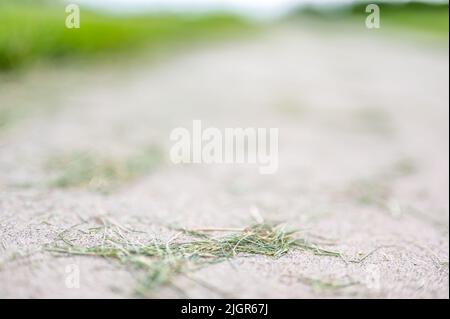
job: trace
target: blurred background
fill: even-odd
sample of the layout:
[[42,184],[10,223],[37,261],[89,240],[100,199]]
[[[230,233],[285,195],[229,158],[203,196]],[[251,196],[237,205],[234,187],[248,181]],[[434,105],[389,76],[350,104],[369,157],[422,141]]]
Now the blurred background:
[[[82,220],[94,223],[102,213],[124,223],[194,227],[241,227],[253,222],[250,212],[335,240],[338,249],[351,256],[385,246],[366,259],[381,271],[381,288],[375,291],[363,285],[345,285],[349,282],[361,281],[366,264],[347,267],[340,259],[323,263],[321,257],[294,255],[288,264],[276,263],[269,276],[264,269],[236,274],[232,268],[220,269],[221,276],[205,273],[210,283],[229,291],[233,297],[315,297],[332,296],[387,297],[429,297],[448,298],[448,162],[448,101],[448,1],[374,1],[380,8],[380,28],[367,28],[367,1],[299,0],[82,0],[74,1],[0,0],[0,213],[2,256],[50,242],[56,233]],[[256,167],[239,165],[173,165],[168,159],[171,129],[182,126],[190,129],[194,119],[201,119],[205,127],[276,127],[280,129],[279,172],[269,176],[258,175]],[[89,260],[90,279],[79,291],[63,289],[53,267],[39,268],[37,276],[6,265],[0,272],[0,295],[30,297],[125,296],[127,290],[108,289],[113,275],[98,276],[98,265]],[[292,279],[281,281],[287,273],[299,273],[322,282],[339,282],[318,290]],[[80,5],[80,28],[67,29],[65,6],[71,2]],[[189,286],[190,296],[210,297],[212,292]]]
[[[0,70],[16,69],[22,65],[43,60],[58,60],[65,57],[87,57],[100,53],[113,53],[120,50],[152,45],[161,46],[169,41],[176,42],[190,42],[194,36],[209,35],[213,38],[218,36],[218,31],[237,28],[241,31],[250,25],[255,25],[268,27],[286,21],[299,20],[318,21],[322,23],[347,24],[362,30],[366,25],[360,22],[369,14],[364,11],[369,2],[360,1],[306,0],[259,1],[225,0],[221,1],[199,0],[172,0],[164,1],[136,0],[126,1],[80,0],[73,3],[81,6],[83,13],[83,28],[74,32],[60,26],[68,14],[61,15],[61,10],[71,1],[30,1],[24,0],[14,1],[2,0],[1,5],[2,23],[0,65]],[[386,1],[380,3],[383,13],[383,28],[379,33],[387,34],[401,29],[419,33],[429,33],[446,38],[448,29],[448,3],[441,1],[410,2],[406,1]]]

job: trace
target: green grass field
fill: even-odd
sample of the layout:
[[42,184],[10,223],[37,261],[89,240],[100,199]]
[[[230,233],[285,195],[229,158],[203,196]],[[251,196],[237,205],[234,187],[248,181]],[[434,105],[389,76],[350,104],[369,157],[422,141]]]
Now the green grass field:
[[390,3],[375,1],[371,1],[351,5],[347,5],[325,8],[321,8],[311,7],[300,10],[292,14],[291,17],[296,18],[308,17],[332,23],[345,22],[361,22],[369,14],[364,11],[368,3],[378,4],[380,10],[381,29],[388,32],[392,31],[401,30],[432,35],[440,37],[448,37],[449,25],[449,11],[448,3],[434,4],[429,4],[417,2],[401,3]]
[[[380,14],[383,24],[390,28],[396,27],[413,31],[430,33],[441,36],[448,36],[449,26],[449,11],[448,4],[428,4],[416,2],[409,2],[411,3],[391,4],[379,4],[380,8]],[[365,5],[359,5],[352,8],[352,12],[355,16],[365,12]]]
[[[81,9],[81,29],[67,29],[65,25],[66,13],[63,5],[43,0],[1,0],[0,5],[0,71],[11,70],[40,61],[55,61],[69,58],[90,58],[108,53],[115,53],[143,47],[158,48],[174,42],[188,42],[201,37],[215,37],[227,31],[241,30],[249,24],[238,17],[224,14],[202,16],[182,15],[144,15],[122,16],[102,14]],[[382,29],[388,30],[401,28],[441,36],[448,36],[448,4],[434,5],[419,3],[396,4],[380,3]],[[335,8],[321,9],[314,8],[304,9],[292,15],[320,18],[330,22],[364,19],[365,14],[365,3],[349,6],[339,6]]]
[[39,61],[59,60],[69,57],[76,57],[80,58],[91,57],[106,53],[115,53],[131,49],[143,47],[156,48],[175,41],[189,41],[203,37],[213,37],[228,31],[239,30],[246,24],[241,20],[233,16],[220,14],[203,16],[158,15],[117,16],[92,12],[81,9],[81,27],[77,29],[69,29],[65,27],[66,12],[64,6],[41,1],[14,0],[1,0],[0,5],[0,71],[10,70]]

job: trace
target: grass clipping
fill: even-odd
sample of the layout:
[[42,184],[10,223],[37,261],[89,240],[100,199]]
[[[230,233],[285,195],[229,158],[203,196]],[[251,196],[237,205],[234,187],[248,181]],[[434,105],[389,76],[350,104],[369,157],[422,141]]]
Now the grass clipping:
[[[339,257],[339,253],[327,250],[301,239],[295,237],[296,231],[288,231],[282,225],[258,224],[242,229],[224,231],[230,231],[228,235],[216,237],[212,236],[208,232],[217,232],[217,229],[192,230],[181,229],[172,239],[165,243],[156,241],[146,245],[130,243],[125,237],[115,230],[110,234],[119,234],[105,237],[102,245],[85,248],[77,246],[61,237],[63,244],[49,249],[55,252],[72,255],[81,255],[103,257],[118,260],[124,265],[129,266],[133,269],[143,271],[145,275],[138,285],[137,293],[142,296],[149,296],[154,289],[163,285],[171,284],[173,279],[179,274],[186,274],[208,265],[218,263],[238,256],[245,256],[256,255],[274,257],[279,257],[294,249],[302,249],[311,251],[316,254],[321,255]],[[176,241],[182,234],[188,239],[184,241]]]
[[89,152],[77,152],[51,158],[47,162],[45,167],[49,173],[56,176],[49,183],[50,186],[60,188],[73,188],[77,187],[84,188],[103,193],[108,193],[115,190],[125,183],[133,181],[154,171],[162,165],[164,161],[163,153],[160,147],[155,145],[149,145],[133,153],[127,157],[119,158],[111,156],[107,157]]

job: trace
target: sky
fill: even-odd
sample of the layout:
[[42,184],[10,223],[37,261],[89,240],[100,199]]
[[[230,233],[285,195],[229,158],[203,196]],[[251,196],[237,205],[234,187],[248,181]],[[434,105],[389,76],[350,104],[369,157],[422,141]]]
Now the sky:
[[198,12],[214,10],[224,10],[239,13],[246,15],[267,16],[276,16],[284,13],[290,9],[303,4],[316,4],[345,3],[352,2],[352,0],[77,0],[76,3],[115,11],[133,11],[146,9],[157,10],[190,11]]
[[[228,11],[252,17],[276,17],[289,11],[289,9],[296,8],[302,5],[319,5],[342,4],[356,2],[359,0],[71,0],[65,0],[65,1],[102,9],[121,12],[133,12],[145,10],[158,11],[204,12],[214,10]],[[421,0],[424,2],[439,2],[444,0]],[[393,0],[391,1],[404,2],[409,0]]]

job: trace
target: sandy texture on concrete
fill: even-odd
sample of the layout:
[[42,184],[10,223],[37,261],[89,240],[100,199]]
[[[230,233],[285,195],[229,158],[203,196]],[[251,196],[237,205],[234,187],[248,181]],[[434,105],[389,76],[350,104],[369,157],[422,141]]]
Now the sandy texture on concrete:
[[[448,260],[449,256],[448,218],[449,209],[448,94],[448,47],[381,37],[369,32],[360,34],[305,30],[287,25],[253,37],[191,49],[157,63],[146,63],[145,59],[134,65],[78,69],[74,66],[46,72],[33,72],[21,78],[1,84],[0,103],[20,103],[32,109],[49,102],[52,111],[34,112],[0,134],[0,297],[53,298],[132,297],[139,275],[112,261],[93,257],[59,257],[42,250],[43,245],[51,243],[64,231],[88,245],[96,240],[75,231],[81,227],[101,226],[106,219],[145,232],[138,240],[167,239],[172,235],[167,226],[198,227],[243,227],[254,223],[254,211],[269,221],[279,221],[301,230],[301,235],[343,253],[345,259],[317,256],[309,252],[294,251],[278,259],[242,256],[175,279],[176,289],[165,287],[154,291],[154,297],[216,297],[281,298],[332,297],[449,298]],[[70,152],[94,152],[114,157],[124,156],[148,145],[159,144],[168,158],[170,130],[179,126],[191,128],[193,119],[201,119],[205,126],[226,127],[280,127],[280,166],[276,175],[260,176],[255,165],[174,165],[167,160],[154,171],[105,194],[86,188],[60,189],[48,186],[53,174],[44,167],[49,158]],[[80,268],[80,288],[67,288],[68,267],[73,264]],[[358,264],[347,260],[362,260]]]

